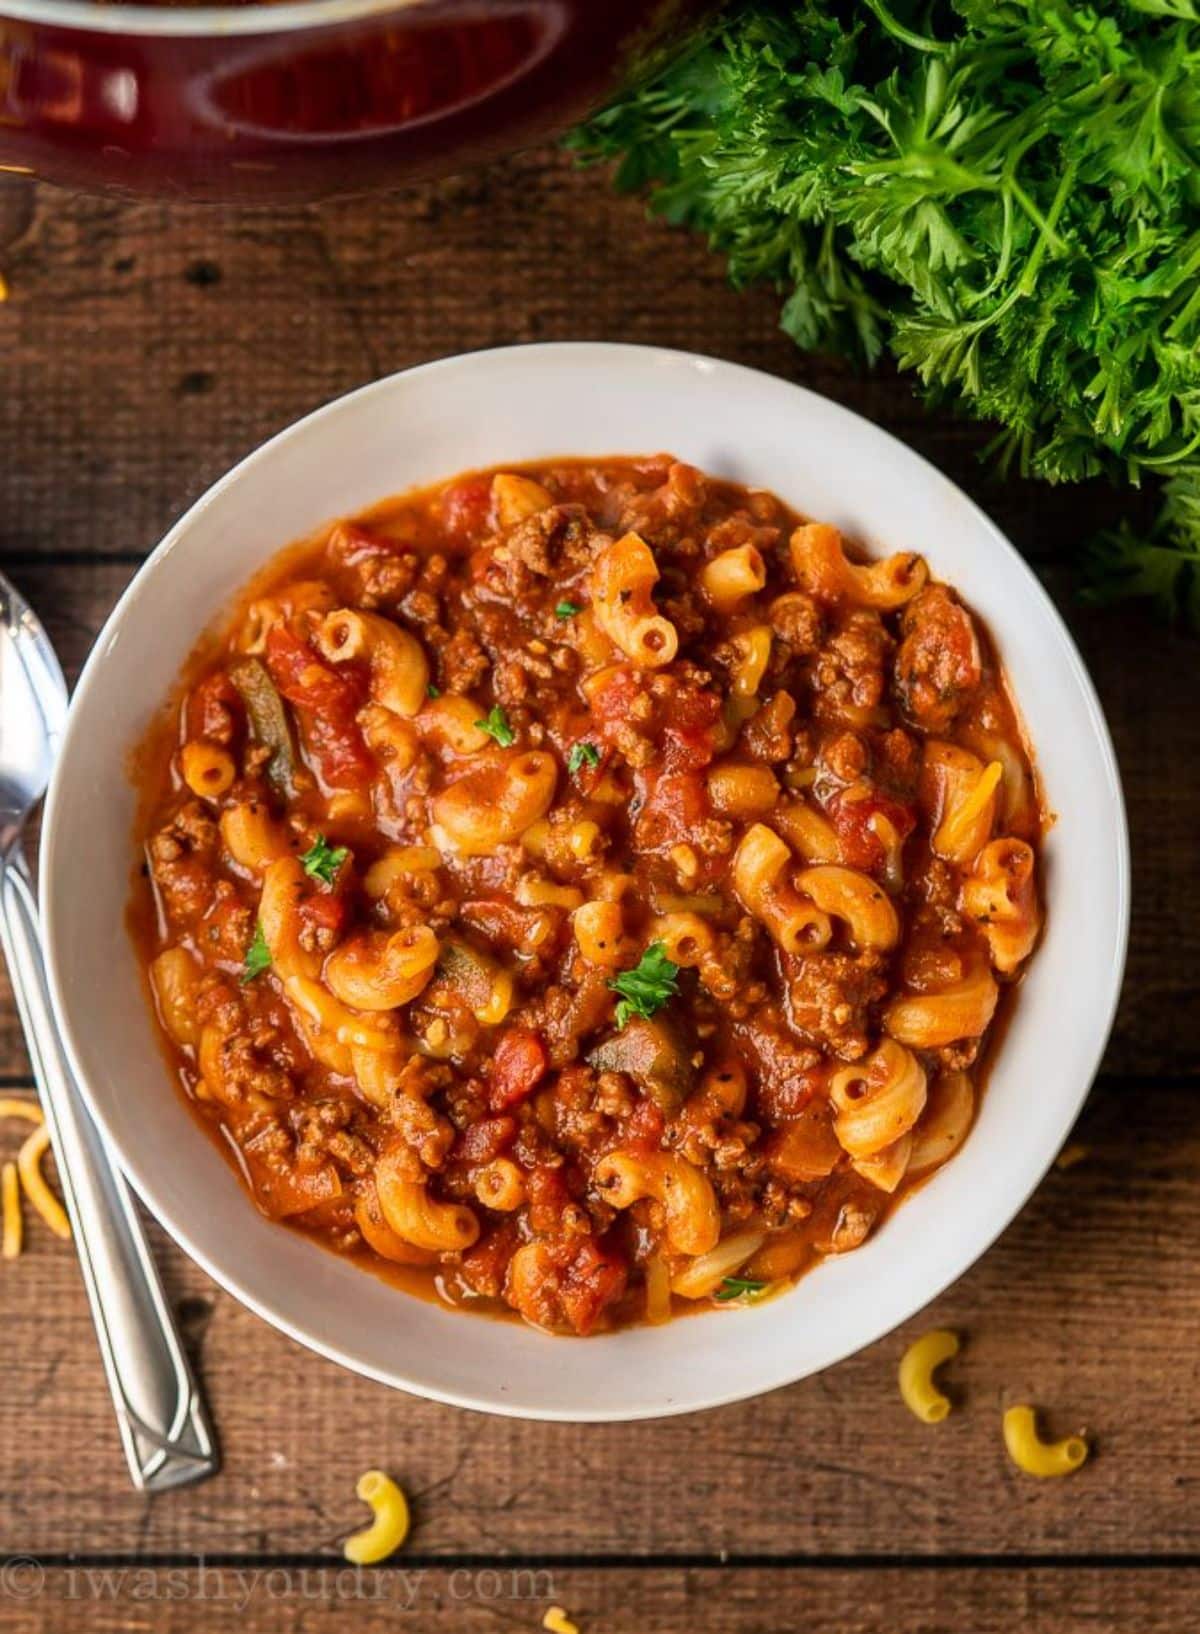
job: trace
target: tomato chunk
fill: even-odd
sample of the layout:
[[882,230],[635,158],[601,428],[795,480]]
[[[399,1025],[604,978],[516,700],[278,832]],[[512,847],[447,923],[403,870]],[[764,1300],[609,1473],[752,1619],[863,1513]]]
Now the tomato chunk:
[[876,824],[876,818],[883,818],[895,828],[902,844],[912,832],[916,823],[916,813],[912,807],[877,792],[850,796],[850,791],[842,790],[828,801],[828,815],[838,835],[846,862],[849,866],[870,872],[880,867],[885,861],[887,848]]
[[594,1237],[584,1238],[576,1254],[561,1269],[558,1287],[559,1298],[564,1314],[578,1335],[585,1335],[592,1331],[605,1308],[620,1298],[626,1287],[628,1271],[624,1260]]
[[493,1110],[502,1110],[519,1103],[528,1097],[548,1069],[549,1059],[545,1044],[535,1033],[520,1028],[507,1031],[497,1043],[493,1060],[488,1106]]
[[294,707],[308,752],[320,776],[329,788],[351,789],[370,779],[375,768],[355,718],[365,698],[366,682],[364,675],[351,669],[335,669],[318,658],[306,644],[282,626],[274,626],[267,637],[266,664],[280,693]]
[[469,543],[477,540],[490,526],[492,502],[492,480],[490,476],[467,477],[444,491],[441,500],[441,513],[443,525],[449,533]]

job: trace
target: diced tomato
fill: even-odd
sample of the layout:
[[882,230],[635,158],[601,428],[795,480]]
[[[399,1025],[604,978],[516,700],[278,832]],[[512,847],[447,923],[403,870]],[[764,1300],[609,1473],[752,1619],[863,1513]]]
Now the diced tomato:
[[492,479],[488,476],[467,477],[454,484],[443,493],[440,500],[442,521],[447,532],[466,542],[474,542],[489,529],[492,505]]
[[208,738],[218,742],[227,742],[230,724],[238,722],[242,719],[241,699],[226,672],[220,671],[209,676],[197,685],[189,697],[186,715],[187,738]]
[[467,1284],[481,1295],[496,1298],[502,1294],[508,1265],[520,1242],[515,1220],[508,1216],[492,1230],[482,1235],[475,1245],[461,1256],[460,1271]]
[[339,938],[345,928],[349,912],[347,901],[338,891],[318,893],[305,898],[299,909],[300,917],[314,927],[330,931]]
[[643,775],[644,800],[635,824],[635,841],[640,850],[662,851],[676,844],[689,841],[694,835],[697,825],[709,815],[705,781],[695,772],[660,774],[649,769]]
[[643,1097],[621,1129],[621,1146],[629,1146],[656,1149],[660,1146],[665,1125],[664,1115],[657,1103],[648,1097]]
[[540,1165],[530,1170],[526,1178],[529,1224],[535,1232],[552,1233],[558,1229],[564,1211],[572,1201],[562,1166],[555,1167]]
[[561,1271],[558,1292],[563,1311],[577,1334],[586,1335],[592,1330],[604,1309],[622,1296],[627,1282],[627,1265],[617,1252],[592,1237],[583,1240],[578,1250]]
[[335,669],[314,653],[310,647],[282,625],[274,625],[268,634],[266,646],[267,667],[281,694],[294,705],[311,710],[331,709],[343,712],[360,706],[366,692],[366,677],[351,666]]
[[327,787],[342,789],[357,787],[372,777],[375,767],[355,718],[366,696],[366,676],[355,667],[335,669],[320,660],[304,642],[278,624],[267,635],[266,664],[280,692],[294,706],[308,751]]
[[597,732],[602,736],[610,736],[615,729],[627,720],[634,701],[642,690],[630,666],[619,665],[611,668],[600,676],[589,698]]
[[872,872],[885,861],[886,849],[873,821],[877,815],[885,818],[894,826],[903,842],[915,828],[916,816],[913,808],[877,792],[849,798],[849,791],[842,790],[829,800],[826,810],[839,838],[847,865]]
[[329,548],[349,564],[374,556],[394,554],[397,548],[396,541],[375,534],[358,524],[343,522],[336,527],[330,537]]
[[505,1116],[478,1119],[459,1134],[450,1153],[450,1161],[471,1164],[491,1163],[515,1138],[518,1126],[513,1116]]
[[495,1048],[489,1092],[489,1106],[494,1110],[501,1110],[520,1103],[531,1093],[548,1069],[549,1059],[545,1044],[536,1034],[523,1029],[512,1029],[502,1036]]
[[312,1170],[299,1167],[275,1169],[246,1152],[245,1158],[260,1208],[271,1218],[284,1218],[299,1214],[340,1197],[343,1189],[340,1179],[332,1164],[327,1162]]
[[715,693],[684,687],[671,699],[664,734],[664,759],[668,771],[673,772],[701,769],[711,763],[716,751],[716,727],[720,716],[721,702]]

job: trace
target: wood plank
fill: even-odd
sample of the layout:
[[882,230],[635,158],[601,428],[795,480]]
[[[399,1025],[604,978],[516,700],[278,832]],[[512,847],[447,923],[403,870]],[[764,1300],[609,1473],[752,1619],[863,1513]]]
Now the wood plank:
[[[1195,1343],[1195,1292],[1200,1266],[1200,1118],[1193,1087],[1135,1086],[1095,1099],[1078,1136],[1091,1150],[1077,1167],[1051,1173],[1011,1229],[964,1279],[902,1330],[825,1374],[743,1405],[656,1424],[576,1426],[500,1421],[391,1393],[305,1353],[216,1289],[173,1248],[163,1252],[169,1289],[193,1335],[223,1443],[225,1466],[217,1481],[149,1503],[129,1492],[72,1256],[35,1221],[28,1256],[0,1272],[6,1375],[0,1406],[6,1501],[0,1511],[0,1559],[12,1554],[310,1556],[327,1551],[360,1519],[353,1483],[365,1467],[387,1466],[411,1493],[415,1522],[411,1548],[422,1556],[461,1556],[744,1557],[1189,1554],[1200,1560],[1200,1439],[1194,1434],[1200,1369]],[[1033,1481],[1010,1466],[1000,1440],[1001,1409],[1023,1399],[1045,1408],[1053,1432],[1089,1428],[1096,1448],[1090,1465],[1067,1481]],[[906,1342],[935,1324],[965,1332],[965,1351],[948,1372],[960,1407],[941,1427],[921,1426],[899,1402],[894,1371]],[[703,1368],[703,1324],[717,1316],[696,1318],[695,1366]]]
[[[1055,573],[1051,581],[1067,621],[1081,643],[1113,731],[1122,768],[1133,840],[1135,891],[1130,959],[1119,1019],[1106,1060],[1107,1072],[1140,1076],[1200,1074],[1200,1043],[1192,1021],[1200,995],[1200,871],[1196,867],[1196,835],[1200,833],[1200,669],[1192,639],[1160,628],[1148,614],[1127,609],[1100,611],[1080,606]],[[95,559],[65,571],[51,562],[34,559],[12,570],[17,583],[45,618],[69,676],[73,679],[105,618],[134,571],[132,564]],[[0,1075],[27,1070],[6,988],[0,984]]]
[[614,195],[604,169],[581,171],[563,154],[543,149],[468,176],[433,183],[384,199],[250,213],[80,199],[41,189],[33,229],[5,258],[12,297],[0,310],[6,389],[0,400],[0,439],[7,461],[0,483],[0,550],[10,556],[50,552],[142,553],[216,476],[273,432],[332,396],[401,367],[463,350],[534,340],[607,338],[702,350],[793,378],[848,404],[913,444],[975,494],[1031,555],[1059,556],[1117,514],[1144,515],[1152,499],[1095,482],[1074,490],[1015,479],[991,480],[979,460],[991,432],[950,415],[931,415],[915,396],[913,382],[887,367],[861,374],[843,362],[801,354],[778,327],[779,297],[767,288],[736,294],[702,240],[645,217],[640,201]]
[[[264,1564],[260,1566],[204,1566],[202,1570],[84,1565],[46,1570],[38,1594],[24,1601],[0,1600],[0,1631],[59,1634],[64,1614],[86,1618],[90,1634],[212,1634],[231,1628],[242,1634],[316,1634],[351,1614],[357,1634],[384,1634],[413,1617],[427,1634],[489,1634],[498,1627],[537,1634],[550,1604],[569,1610],[583,1634],[773,1634],[797,1628],[852,1634],[938,1634],[951,1628],[990,1634],[1182,1634],[1193,1626],[1200,1574],[1195,1568],[1119,1570],[1050,1567],[868,1570],[695,1568],[646,1570],[492,1565],[445,1569],[405,1565],[359,1573],[330,1564]],[[27,1564],[13,1580],[35,1586],[39,1568]]]

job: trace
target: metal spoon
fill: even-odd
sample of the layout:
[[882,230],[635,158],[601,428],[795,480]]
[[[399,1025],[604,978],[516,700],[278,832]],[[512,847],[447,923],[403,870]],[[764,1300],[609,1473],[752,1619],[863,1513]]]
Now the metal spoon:
[[203,1479],[219,1468],[219,1456],[200,1394],[177,1333],[129,1189],[110,1158],[71,1073],[53,1016],[41,948],[37,908],[21,837],[25,823],[45,791],[66,720],[67,688],[57,659],[41,623],[11,584],[0,574],[0,934],[56,1158],[107,1378],[133,1483],[140,1490],[159,1492]]

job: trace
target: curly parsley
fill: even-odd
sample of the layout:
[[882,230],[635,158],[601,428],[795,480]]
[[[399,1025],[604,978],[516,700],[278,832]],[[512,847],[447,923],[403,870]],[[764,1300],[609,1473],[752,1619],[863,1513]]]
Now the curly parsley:
[[481,730],[491,737],[502,747],[510,747],[515,741],[515,734],[503,709],[498,705],[492,707],[487,717],[474,722],[475,727]]
[[572,142],[590,158],[619,159],[618,186],[651,189],[654,210],[707,236],[738,287],[761,281],[786,289],[781,325],[800,347],[876,361],[885,353],[916,375],[931,402],[957,402],[998,429],[990,448],[1000,467],[1062,483],[1106,473],[1135,482],[1165,477],[1165,507],[1150,534],[1126,528],[1091,549],[1085,563],[1091,597],[1142,596],[1200,628],[1200,268],[1197,263],[1197,177],[1200,173],[1200,3],[1186,0],[824,0],[739,0],[700,45],[598,116]]
[[637,966],[610,979],[607,985],[620,996],[615,1015],[617,1029],[622,1029],[633,1016],[650,1019],[679,992],[677,981],[679,967],[668,958],[661,942],[654,942],[647,947]]
[[557,603],[554,610],[556,618],[563,620],[571,618],[583,611],[583,607],[569,600],[564,599]]
[[318,834],[313,844],[299,859],[307,875],[328,885],[333,885],[338,870],[349,854],[346,847],[330,847],[323,834]]
[[570,750],[567,763],[570,774],[576,774],[585,766],[594,768],[600,764],[600,754],[596,746],[589,742],[576,742]]
[[241,980],[242,985],[246,985],[271,967],[271,958],[261,923],[256,923],[254,935],[244,955],[244,968]]

